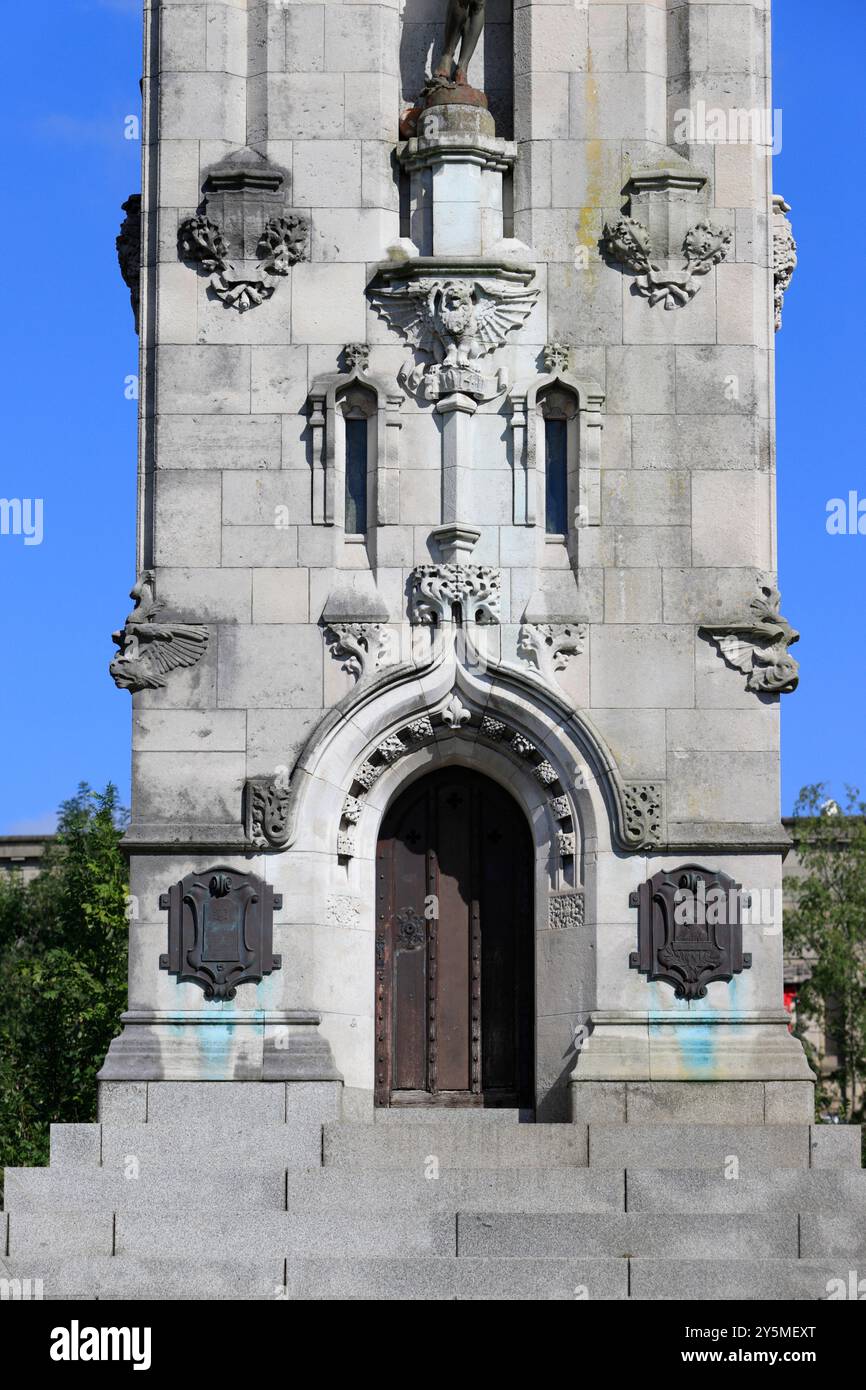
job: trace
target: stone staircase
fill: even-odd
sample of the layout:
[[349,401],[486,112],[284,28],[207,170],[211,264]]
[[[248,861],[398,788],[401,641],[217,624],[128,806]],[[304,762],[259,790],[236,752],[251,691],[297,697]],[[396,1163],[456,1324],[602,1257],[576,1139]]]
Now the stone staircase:
[[44,1298],[199,1299],[826,1299],[831,1280],[866,1279],[866,1173],[860,1168],[859,1129],[809,1125],[647,1124],[521,1124],[513,1111],[380,1111],[368,1124],[336,1121],[333,1100],[312,1094],[270,1120],[252,1119],[241,1104],[205,1114],[184,1106],[182,1086],[172,1104],[154,1105],[145,1122],[53,1127],[49,1168],[6,1170],[5,1210],[0,1217],[0,1279],[41,1281]]

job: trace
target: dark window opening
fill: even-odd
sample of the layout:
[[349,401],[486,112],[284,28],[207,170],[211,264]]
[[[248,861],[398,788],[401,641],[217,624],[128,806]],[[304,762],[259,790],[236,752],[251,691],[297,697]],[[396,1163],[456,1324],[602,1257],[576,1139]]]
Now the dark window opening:
[[345,423],[345,530],[347,534],[359,535],[365,533],[367,529],[368,422],[366,418],[346,418]]
[[568,422],[561,418],[545,418],[545,531],[551,535],[565,535],[568,529],[567,514],[567,438]]

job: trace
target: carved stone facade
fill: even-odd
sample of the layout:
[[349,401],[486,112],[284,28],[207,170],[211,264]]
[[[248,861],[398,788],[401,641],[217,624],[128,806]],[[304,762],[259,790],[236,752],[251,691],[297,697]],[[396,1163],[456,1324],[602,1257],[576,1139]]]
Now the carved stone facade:
[[[714,101],[721,71],[745,108],[773,108],[751,10],[729,4],[697,33],[681,5],[632,4],[486,6],[485,30],[464,79],[428,70],[444,19],[411,5],[148,5],[140,255],[132,199],[119,250],[130,293],[143,306],[138,581],[111,675],[134,694],[134,776],[127,845],[141,922],[129,936],[133,1008],[104,1079],[239,1081],[249,1076],[250,1036],[285,1026],[344,1079],[347,1109],[370,1118],[386,958],[376,955],[377,854],[390,809],[430,774],[459,764],[505,790],[519,806],[531,847],[523,927],[532,944],[535,1115],[567,1119],[572,1086],[807,1080],[802,1051],[781,1015],[781,936],[741,924],[753,970],[701,968],[676,999],[656,955],[651,971],[629,969],[627,896],[662,872],[700,870],[771,891],[781,880],[778,701],[798,678],[776,585],[770,303],[784,291],[795,253],[771,200],[770,163],[750,147],[682,141],[670,113]],[[283,970],[241,980],[214,1047],[216,1003],[160,967],[166,927],[153,884],[176,883],[209,866],[266,884],[283,900],[272,927]],[[417,969],[435,938],[407,919],[399,951]],[[289,1064],[260,1041],[258,1077]]]

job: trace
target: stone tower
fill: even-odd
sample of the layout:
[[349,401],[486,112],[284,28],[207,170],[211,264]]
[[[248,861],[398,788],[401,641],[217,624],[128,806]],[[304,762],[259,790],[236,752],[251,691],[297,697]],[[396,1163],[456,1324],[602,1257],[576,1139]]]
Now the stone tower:
[[549,1134],[516,1132],[512,1145],[559,1145],[540,1164],[587,1164],[587,1149],[603,1167],[670,1167],[660,1154],[679,1124],[681,1166],[712,1167],[738,1125],[759,1167],[803,1167],[854,1136],[824,1133],[809,1149],[813,1078],[782,1004],[779,700],[798,683],[775,578],[773,323],[794,256],[789,227],[770,183],[769,3],[381,0],[377,3],[147,2],[139,285],[135,201],[120,243],[141,326],[138,582],[111,672],[134,702],[129,1009],[100,1075],[103,1135],[149,1129],[152,1156],[195,1117],[205,1130],[291,1121],[300,1152],[317,1125],[342,1117],[332,1154],[413,1132],[381,1122],[460,1110],[450,1136],[469,1135],[475,1110],[549,1122]]

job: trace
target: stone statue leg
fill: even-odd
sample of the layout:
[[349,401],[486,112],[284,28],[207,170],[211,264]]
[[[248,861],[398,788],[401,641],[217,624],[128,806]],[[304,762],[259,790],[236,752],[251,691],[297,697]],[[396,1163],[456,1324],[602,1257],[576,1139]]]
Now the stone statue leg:
[[485,18],[485,0],[470,0],[468,17],[464,25],[460,50],[460,54],[456,77],[458,83],[466,83],[468,67],[475,51],[484,26]]
[[449,0],[445,26],[445,35],[443,52],[433,71],[433,76],[450,81],[456,48],[469,18],[469,0]]

